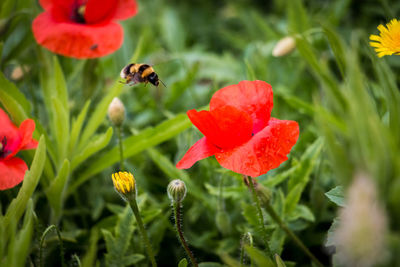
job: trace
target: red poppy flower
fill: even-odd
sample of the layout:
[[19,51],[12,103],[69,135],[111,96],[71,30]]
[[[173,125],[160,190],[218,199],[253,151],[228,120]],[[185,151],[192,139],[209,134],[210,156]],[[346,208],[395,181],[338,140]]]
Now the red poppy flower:
[[38,143],[37,141],[32,139],[32,134],[35,128],[35,124],[33,120],[30,119],[24,120],[18,128],[10,121],[6,113],[0,108],[0,186],[0,191],[14,187],[22,181],[28,168],[26,164],[22,159],[15,157],[18,151],[28,149],[32,149],[37,147]]
[[123,31],[121,26],[113,20],[123,20],[135,15],[137,12],[137,5],[135,0],[40,0],[41,6],[46,10],[34,19],[32,27],[34,36],[37,42],[51,51],[55,53],[70,57],[79,58],[94,58],[104,56],[117,50],[122,45],[123,39]]
[[177,168],[184,169],[189,168],[199,160],[214,155],[221,166],[241,174],[257,177],[277,167],[287,159],[287,155],[297,141],[299,134],[299,127],[296,121],[280,120],[270,117],[273,105],[273,95],[272,88],[268,83],[261,81],[242,81],[236,85],[231,85],[221,89],[214,94],[210,102],[210,111],[201,111],[191,110],[187,112],[189,118],[192,122],[205,136],[195,143],[178,163]]

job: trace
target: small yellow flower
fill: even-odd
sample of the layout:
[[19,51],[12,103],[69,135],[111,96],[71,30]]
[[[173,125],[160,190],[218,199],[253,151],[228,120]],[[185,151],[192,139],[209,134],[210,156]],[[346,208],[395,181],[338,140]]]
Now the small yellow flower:
[[135,194],[135,180],[133,176],[130,172],[120,172],[112,174],[112,178],[115,189],[121,194],[126,197],[132,196],[132,193]]
[[400,22],[396,19],[392,19],[386,26],[386,27],[381,24],[377,27],[380,32],[380,35],[370,35],[370,41],[371,39],[370,45],[374,48],[380,58],[386,55],[400,55]]

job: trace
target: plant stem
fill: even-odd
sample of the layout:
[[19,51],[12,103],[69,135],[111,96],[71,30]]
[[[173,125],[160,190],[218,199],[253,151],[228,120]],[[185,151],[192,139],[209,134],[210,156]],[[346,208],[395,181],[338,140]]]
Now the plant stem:
[[61,266],[63,267],[67,266],[65,264],[63,252],[64,251],[63,247],[63,243],[62,241],[60,232],[56,225],[50,225],[50,226],[46,228],[46,229],[43,233],[40,241],[39,252],[39,266],[44,266],[43,263],[43,256],[42,258],[43,250],[43,244],[46,236],[50,230],[55,229],[58,237],[60,248],[60,254],[61,262]]
[[133,197],[129,200],[130,207],[131,207],[136,219],[137,223],[139,227],[139,230],[143,240],[144,241],[148,256],[149,256],[152,266],[155,267],[157,266],[152,248],[152,247],[148,238],[147,233],[144,227],[144,225],[140,216],[139,210],[137,204],[136,199],[137,198]]
[[189,248],[189,247],[183,235],[183,233],[181,227],[181,211],[180,213],[181,206],[181,202],[175,201],[173,201],[173,206],[175,222],[176,231],[177,231],[179,239],[183,248],[184,248],[191,261],[193,266],[196,267],[198,267],[198,265],[195,259],[193,254]]
[[264,220],[261,208],[259,199],[255,190],[252,178],[248,176],[243,175],[244,179],[248,180],[249,186],[252,192],[253,200],[255,203],[257,209],[259,220],[259,224],[262,236],[262,238],[264,241],[265,245],[265,249],[269,257],[273,260],[272,254],[268,243],[267,232],[264,224]]
[[[244,267],[244,247],[248,238],[248,242],[251,248],[252,246],[253,248],[253,239],[250,232],[246,232],[248,233],[244,234],[241,240],[241,247],[240,262],[240,266],[243,267]],[[250,266],[253,267],[253,261],[251,257],[250,258]]]
[[116,129],[117,127],[117,132],[119,145],[120,155],[120,170],[123,171],[124,169],[124,162],[123,147],[122,136],[121,131],[122,133],[121,128],[121,126],[117,126]]
[[281,229],[285,231],[288,236],[295,242],[297,246],[301,248],[306,255],[319,267],[323,267],[323,265],[309,250],[297,236],[295,233],[290,230],[275,211],[271,205],[267,202],[263,202],[264,206],[266,210],[274,221],[278,224]]

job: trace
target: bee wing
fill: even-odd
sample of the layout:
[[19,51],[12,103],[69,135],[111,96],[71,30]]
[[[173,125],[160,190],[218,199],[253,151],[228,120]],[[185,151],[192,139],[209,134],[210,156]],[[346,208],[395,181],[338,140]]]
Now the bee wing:
[[138,83],[144,82],[145,81],[141,76],[139,73],[133,73],[135,74],[130,74],[129,80],[128,83],[130,85],[134,85]]

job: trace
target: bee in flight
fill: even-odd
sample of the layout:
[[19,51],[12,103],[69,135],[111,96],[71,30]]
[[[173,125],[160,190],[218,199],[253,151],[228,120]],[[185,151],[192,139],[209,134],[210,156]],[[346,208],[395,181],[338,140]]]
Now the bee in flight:
[[160,80],[151,65],[139,63],[131,63],[126,66],[122,69],[120,73],[120,77],[125,80],[125,84],[132,85],[136,84],[137,83],[143,83],[147,84],[149,82],[155,86],[158,86],[160,81],[166,87],[164,83]]

